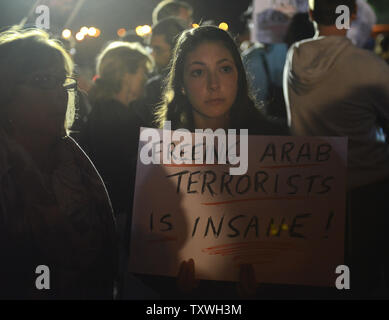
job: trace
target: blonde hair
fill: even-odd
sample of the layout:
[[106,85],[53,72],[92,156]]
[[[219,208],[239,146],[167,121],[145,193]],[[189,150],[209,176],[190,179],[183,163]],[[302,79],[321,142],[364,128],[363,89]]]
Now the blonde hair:
[[138,68],[144,63],[149,72],[153,67],[153,61],[151,57],[140,43],[134,43],[122,41],[115,41],[110,43],[101,51],[96,60],[96,71],[97,79],[95,84],[89,93],[92,100],[105,99],[111,98],[121,90],[121,85],[122,79],[125,73],[129,73],[133,74],[137,72]]
[[[61,58],[67,76],[71,76],[73,71],[73,63],[70,56],[62,45],[58,40],[50,38],[49,34],[42,30],[33,28],[29,29],[22,29],[18,26],[14,26],[0,34],[0,127],[4,127],[8,119],[8,110],[7,106],[14,96],[16,84],[23,76],[45,67],[51,62],[56,63]],[[75,107],[74,103],[68,103],[68,107],[65,124],[66,129],[70,128],[74,120],[75,111]]]

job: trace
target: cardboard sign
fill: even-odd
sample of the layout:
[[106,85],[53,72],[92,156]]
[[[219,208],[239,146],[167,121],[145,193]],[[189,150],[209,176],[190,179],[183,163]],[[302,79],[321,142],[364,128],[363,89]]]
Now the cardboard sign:
[[284,42],[284,38],[291,19],[296,12],[308,12],[308,0],[255,0],[253,4],[253,20],[252,41],[264,43],[268,44],[273,43],[279,43]]
[[[248,263],[254,266],[258,282],[269,283],[333,286],[336,278],[335,268],[343,263],[344,252],[345,206],[347,143],[346,138],[249,136],[248,171],[243,175],[229,175],[229,165],[191,164],[143,164],[138,157],[131,240],[129,272],[171,276],[177,276],[181,261],[194,258],[197,278],[213,280],[237,281],[239,265]],[[139,151],[145,146],[146,142],[139,143]]]

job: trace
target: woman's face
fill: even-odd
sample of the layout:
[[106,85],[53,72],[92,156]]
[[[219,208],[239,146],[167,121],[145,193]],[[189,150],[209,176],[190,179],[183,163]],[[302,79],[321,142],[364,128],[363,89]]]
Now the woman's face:
[[66,77],[66,73],[62,64],[58,64],[24,76],[16,86],[16,92],[10,106],[9,119],[14,129],[18,134],[32,136],[44,139],[56,139],[65,136],[65,131],[64,127],[68,98],[66,90],[63,87]]
[[116,99],[117,99],[125,105],[128,105],[129,103],[142,97],[144,93],[145,84],[147,79],[147,69],[145,64],[140,65],[135,73],[125,73],[122,80],[122,88],[120,92],[116,95]]
[[205,121],[211,121],[227,117],[232,106],[236,99],[238,88],[238,71],[232,56],[228,49],[219,42],[204,42],[196,47],[195,50],[187,55],[184,65],[184,90],[193,108],[194,118],[199,118]]
[[138,68],[136,73],[132,75],[132,79],[130,85],[131,90],[134,100],[141,98],[144,92],[144,89],[147,78],[147,69],[145,64],[141,64]]

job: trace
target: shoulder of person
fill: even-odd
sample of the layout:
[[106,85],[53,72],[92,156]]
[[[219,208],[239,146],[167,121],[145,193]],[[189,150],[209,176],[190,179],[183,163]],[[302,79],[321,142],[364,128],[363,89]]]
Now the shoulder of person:
[[260,54],[265,51],[266,47],[267,46],[263,44],[258,42],[256,42],[242,52],[242,57],[243,59],[247,59],[257,55]]
[[72,137],[68,136],[66,136],[61,140],[59,153],[60,152],[59,156],[63,158],[71,158],[75,160],[77,164],[81,166],[82,167],[87,168],[91,170],[96,170],[90,159],[80,146]]
[[[90,188],[90,192],[95,194],[99,197],[103,196],[108,202],[110,207],[111,206],[106,189],[103,181],[95,166],[87,155],[72,137],[66,136],[68,137],[63,138],[61,151],[63,156],[70,157],[74,160],[75,165],[77,166],[81,173],[85,178]],[[67,155],[63,154],[67,152]]]
[[376,71],[386,75],[388,78],[389,76],[389,66],[384,59],[383,59],[376,54],[372,51],[356,47],[355,46],[354,57],[359,58],[361,62],[365,67],[369,69],[372,67],[374,68],[374,71]]

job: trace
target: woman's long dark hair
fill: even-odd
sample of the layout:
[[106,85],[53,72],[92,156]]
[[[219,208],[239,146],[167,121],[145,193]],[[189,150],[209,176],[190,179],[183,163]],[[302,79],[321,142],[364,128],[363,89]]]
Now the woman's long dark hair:
[[236,99],[230,111],[230,116],[231,122],[229,127],[238,129],[248,128],[254,119],[260,117],[260,114],[249,91],[246,74],[239,51],[232,37],[225,31],[217,27],[211,26],[204,26],[185,31],[178,40],[174,51],[169,74],[166,80],[166,84],[163,96],[163,101],[156,115],[156,125],[162,128],[165,121],[171,121],[172,129],[186,128],[190,130],[194,130],[194,123],[191,105],[187,97],[183,94],[184,72],[184,66],[187,55],[198,47],[202,43],[207,42],[220,43],[231,53],[238,72],[238,78],[237,82],[238,88]]

